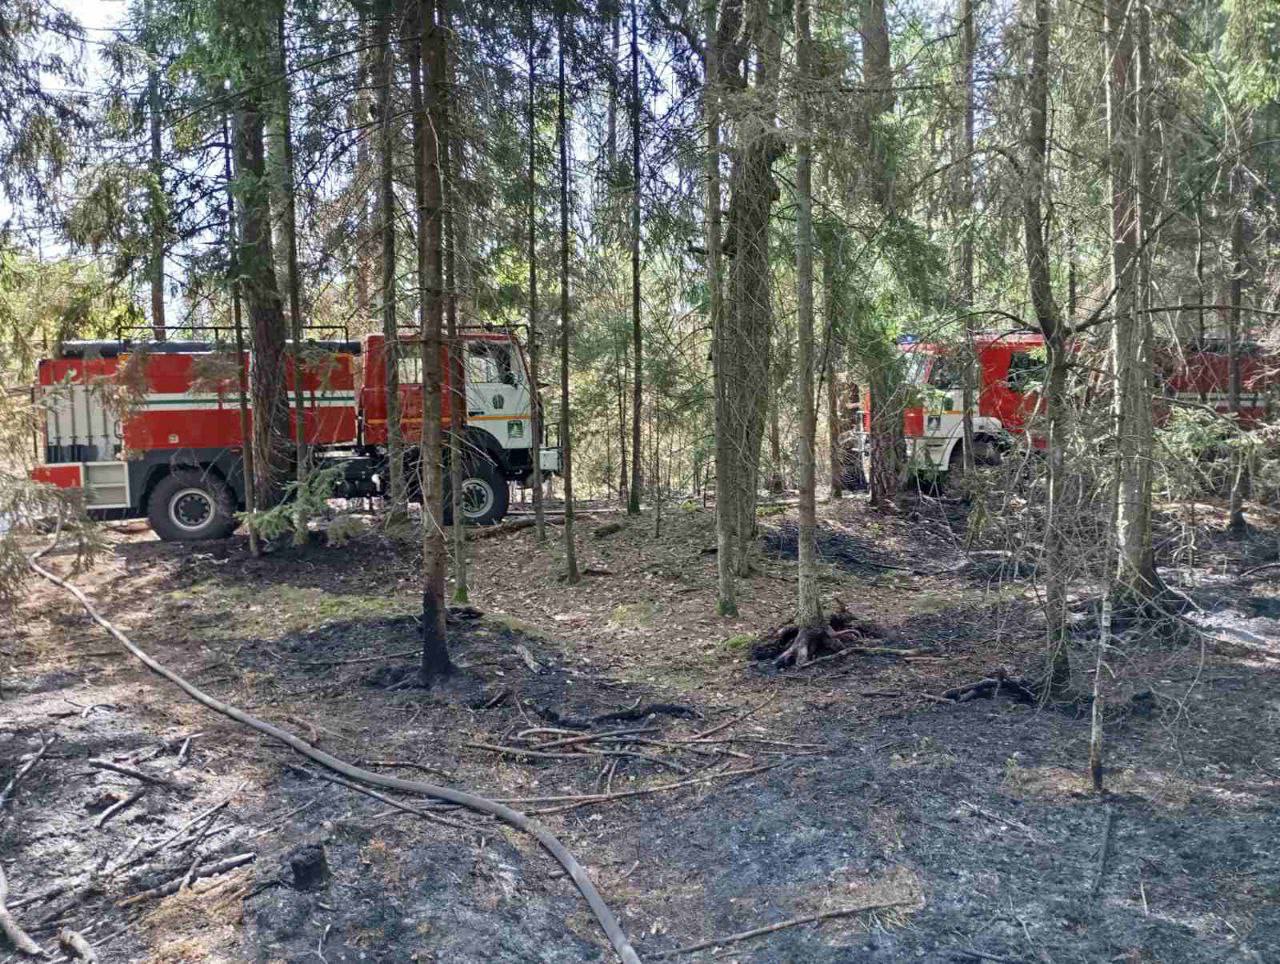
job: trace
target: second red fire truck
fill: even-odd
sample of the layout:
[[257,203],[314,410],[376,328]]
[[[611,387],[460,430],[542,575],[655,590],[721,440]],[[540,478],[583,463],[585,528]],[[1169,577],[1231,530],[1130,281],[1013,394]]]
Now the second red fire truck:
[[[1002,453],[1019,444],[1043,449],[1045,440],[1034,420],[1043,410],[1040,387],[1044,372],[1044,338],[1037,333],[1017,332],[978,335],[974,343],[978,374],[972,423],[976,464],[998,463]],[[901,345],[910,399],[904,410],[903,427],[910,463],[922,469],[942,474],[959,467],[963,458],[963,370],[954,350],[929,342],[907,341]],[[1157,392],[1154,403],[1162,415],[1173,399],[1210,409],[1225,417],[1229,412],[1230,357],[1219,345],[1205,345],[1182,349],[1166,348],[1156,353]],[[1280,383],[1280,359],[1250,345],[1240,349],[1239,423],[1246,428],[1267,416]],[[869,450],[871,397],[862,392],[851,428],[842,436],[846,466],[864,462]]]

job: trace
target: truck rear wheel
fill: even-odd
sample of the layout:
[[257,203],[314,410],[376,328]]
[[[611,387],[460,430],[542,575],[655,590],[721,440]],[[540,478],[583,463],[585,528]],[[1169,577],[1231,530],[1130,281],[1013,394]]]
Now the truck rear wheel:
[[162,479],[152,490],[147,505],[148,519],[153,530],[163,541],[196,541],[225,538],[237,527],[231,491],[220,478],[205,471],[184,469],[176,471]]
[[[486,458],[464,461],[461,485],[461,503],[464,525],[490,525],[498,522],[506,515],[509,503],[509,490],[505,479],[499,474],[495,465]],[[448,475],[446,475],[444,514],[444,524],[452,524],[452,500]]]

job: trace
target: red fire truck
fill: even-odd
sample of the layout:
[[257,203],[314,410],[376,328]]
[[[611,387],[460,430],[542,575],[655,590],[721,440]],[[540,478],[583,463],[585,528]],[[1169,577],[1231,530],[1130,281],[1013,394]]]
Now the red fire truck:
[[[977,465],[999,463],[1002,454],[1020,443],[1043,449],[1046,440],[1032,420],[1044,410],[1039,392],[1044,370],[1044,338],[1037,333],[982,334],[975,339],[979,378],[972,421]],[[901,345],[911,399],[904,412],[904,434],[912,464],[929,471],[944,473],[959,465],[963,456],[963,370],[953,351],[936,344],[908,340]],[[1160,403],[1159,396],[1208,407],[1225,416],[1229,411],[1230,358],[1220,345],[1211,343],[1184,349],[1166,345],[1156,352],[1157,421],[1168,415],[1169,402]],[[1239,423],[1247,428],[1267,416],[1280,383],[1280,359],[1248,344],[1240,351]],[[846,465],[865,458],[869,451],[870,392],[862,393],[852,429],[843,435]]]
[[[62,488],[81,488],[86,509],[99,519],[146,516],[155,532],[167,541],[223,538],[237,527],[235,512],[245,505],[237,354],[216,343],[187,341],[139,343],[123,341],[66,342],[55,356],[39,362],[35,397],[45,416],[37,445],[42,457],[31,477]],[[487,328],[465,328],[459,335],[464,385],[451,387],[444,361],[443,420],[448,425],[451,405],[466,400],[462,504],[467,523],[486,524],[501,520],[508,510],[509,482],[530,485],[536,468],[544,475],[560,471],[560,450],[539,445],[532,437],[530,414],[532,384],[524,352],[510,330]],[[389,478],[387,457],[388,417],[384,336],[371,334],[358,341],[308,341],[300,353],[302,411],[295,404],[292,351],[285,356],[291,434],[301,416],[304,438],[318,467],[341,467],[335,497],[386,495]],[[404,335],[398,361],[400,422],[409,479],[416,479],[423,408],[420,342]],[[247,352],[239,361],[248,376],[254,359]]]

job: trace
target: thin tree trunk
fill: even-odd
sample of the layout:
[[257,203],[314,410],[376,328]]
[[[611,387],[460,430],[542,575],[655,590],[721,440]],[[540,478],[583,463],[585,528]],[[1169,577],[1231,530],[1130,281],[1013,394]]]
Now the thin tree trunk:
[[[640,510],[641,421],[643,398],[643,354],[642,347],[640,258],[641,252],[641,104],[639,78],[638,18],[636,0],[630,0],[630,57],[631,63],[630,108],[632,161],[631,229],[632,317],[633,382],[632,389],[632,472],[627,510],[629,514],[638,514]],[[661,481],[655,478],[655,485]]]
[[289,302],[293,391],[293,420],[295,451],[295,474],[299,490],[294,519],[294,545],[304,544],[308,537],[308,520],[304,508],[305,501],[300,496],[308,474],[308,461],[306,447],[303,373],[303,363],[301,353],[302,327],[295,191],[296,187],[291,120],[292,99],[289,78],[285,11],[283,6],[277,22],[278,32],[277,40],[281,81],[280,111],[279,115],[282,183],[281,197],[283,206],[282,231],[286,245],[287,283]]
[[[372,328],[370,249],[373,243],[367,196],[370,174],[369,137],[360,137],[357,141],[352,191],[356,192],[356,222],[354,236],[354,273],[353,282],[356,318],[361,332]],[[369,30],[367,13],[361,7],[359,34],[362,46],[368,47],[357,55],[356,93],[347,119],[352,127],[362,127],[370,122],[372,102],[368,92],[370,58],[377,45],[376,30]]]
[[239,245],[235,202],[230,122],[225,112],[222,117],[222,131],[224,147],[224,172],[228,218],[228,270],[232,301],[233,324],[237,363],[238,417],[241,445],[244,500],[248,521],[246,525],[250,554],[256,557],[261,553],[253,520],[256,504],[254,486],[255,476],[251,430],[241,298],[241,288],[238,253]]
[[[150,216],[151,248],[149,266],[152,337],[158,342],[166,339],[165,287],[165,238],[167,226],[165,199],[160,88],[157,61],[158,53],[153,43],[148,52],[150,60],[147,79],[148,115],[151,187]],[[152,6],[149,0],[144,7],[144,22],[151,23]]]
[[545,435],[543,406],[539,382],[540,362],[540,344],[538,311],[537,194],[536,68],[537,62],[537,38],[535,28],[534,0],[527,0],[528,55],[527,100],[527,123],[528,155],[527,186],[528,194],[529,332],[531,427],[533,442],[531,482],[536,541],[542,545],[546,540],[543,477],[541,467],[541,451]]
[[1023,0],[1031,38],[1031,59],[1027,83],[1027,125],[1024,140],[1023,222],[1029,292],[1038,326],[1046,339],[1048,368],[1045,397],[1048,426],[1048,501],[1044,542],[1045,602],[1050,691],[1061,694],[1069,684],[1067,584],[1067,546],[1063,533],[1066,485],[1067,409],[1066,374],[1069,355],[1065,330],[1053,295],[1043,207],[1047,186],[1048,134],[1048,63],[1051,26],[1049,0]]
[[574,528],[570,394],[570,341],[571,329],[569,280],[570,276],[569,191],[567,103],[565,41],[566,12],[567,0],[559,0],[557,7],[558,80],[557,85],[557,135],[559,150],[560,205],[560,366],[561,400],[560,425],[564,495],[564,532],[567,584],[576,584],[580,579],[577,563]]
[[441,134],[445,132],[444,99],[445,32],[437,21],[434,0],[419,0],[413,54],[410,59],[417,214],[418,261],[423,393],[423,408],[420,459],[423,529],[422,679],[425,686],[454,670],[448,652],[444,594],[448,557],[443,527],[442,458],[442,382],[443,263]]
[[797,394],[800,410],[800,436],[798,450],[799,498],[798,581],[797,625],[810,629],[820,628],[823,618],[819,581],[816,535],[816,416],[813,377],[814,366],[813,315],[812,149],[807,84],[811,82],[810,21],[809,0],[795,0],[798,82],[796,115],[799,129],[796,153],[795,193],[797,206],[796,225],[796,259],[798,358]]
[[840,339],[837,309],[835,269],[831,231],[825,231],[820,236],[822,240],[822,313],[825,327],[823,368],[824,372],[827,416],[828,465],[829,474],[830,498],[835,502],[843,497],[844,475],[840,439],[839,386],[839,359],[841,354],[837,349]]
[[453,37],[448,0],[436,0],[445,41],[442,45],[445,59],[444,69],[445,83],[441,92],[440,154],[446,166],[443,178],[447,283],[447,301],[446,308],[448,376],[446,380],[452,393],[449,403],[449,454],[453,576],[454,582],[453,601],[462,605],[469,601],[468,566],[462,496],[464,423],[467,405],[462,341],[458,334],[458,248],[462,246],[465,259],[466,224],[459,193],[459,182],[463,167],[462,140],[454,135],[452,126],[454,86],[453,61],[448,55]]
[[[759,389],[770,384],[771,342],[773,323],[769,240],[772,206],[779,192],[771,169],[786,147],[776,125],[778,82],[781,57],[781,33],[773,22],[768,0],[749,0],[750,48],[754,52],[752,96],[735,102],[734,126],[739,140],[732,164],[728,234],[732,253],[728,275],[728,296],[725,307],[728,341],[734,349],[724,360],[730,390],[729,415],[736,430],[732,448],[739,463],[731,479],[740,486],[736,495],[736,548],[734,560],[739,576],[749,575],[757,552],[755,511],[758,494],[761,450],[767,418],[769,393]],[[737,67],[720,62],[721,81],[730,73],[738,84]],[[739,64],[747,51],[738,47]],[[726,35],[726,22],[722,19],[720,34]]]
[[705,60],[703,102],[707,148],[706,153],[707,183],[705,207],[709,320],[712,331],[712,353],[714,400],[714,445],[717,548],[717,611],[722,616],[737,616],[733,555],[736,494],[731,475],[735,468],[729,407],[729,388],[726,373],[727,336],[722,299],[721,260],[721,242],[720,113],[718,100],[719,70],[717,0],[704,0]]
[[962,464],[965,477],[971,479],[974,466],[974,444],[973,421],[975,406],[975,391],[978,381],[975,322],[973,314],[974,280],[974,251],[972,237],[972,225],[974,194],[973,169],[973,154],[975,146],[975,109],[974,68],[976,41],[973,0],[960,0],[960,24],[961,44],[960,83],[963,99],[960,119],[959,144],[960,159],[958,173],[959,186],[956,214],[965,221],[960,233],[958,307],[963,314],[966,339],[963,374],[962,429]]
[[[1241,373],[1242,300],[1246,269],[1245,254],[1245,210],[1241,195],[1240,174],[1236,169],[1232,174],[1233,212],[1232,235],[1232,257],[1227,334],[1228,362],[1228,409],[1238,428],[1240,411]],[[1231,448],[1231,486],[1230,490],[1228,532],[1242,536],[1248,529],[1243,508],[1247,477],[1245,453],[1238,444]]]
[[[387,417],[387,463],[389,504],[386,521],[388,528],[397,529],[407,524],[407,490],[399,388],[400,346],[397,314],[396,205],[394,171],[395,125],[391,91],[394,80],[394,58],[391,41],[395,0],[382,0],[375,31],[377,58],[375,65],[375,80],[379,127],[379,158],[380,172],[378,209],[382,241],[380,289]],[[418,60],[412,41],[409,61],[413,64]]]
[[773,400],[769,407],[769,418],[768,433],[771,473],[768,483],[768,490],[771,495],[780,495],[786,490],[786,476],[782,451],[780,417],[781,394],[780,387],[773,394]]
[[[868,360],[868,386],[870,397],[870,504],[883,511],[896,511],[896,497],[901,484],[903,442],[903,407],[905,395],[896,345],[880,345],[881,350]],[[861,33],[864,50],[863,81],[869,92],[866,98],[866,139],[869,156],[868,192],[887,220],[895,218],[894,186],[887,155],[888,148],[874,126],[876,119],[892,111],[894,103],[891,51],[884,0],[861,0]]]
[[1112,277],[1116,306],[1111,343],[1111,372],[1114,382],[1112,413],[1117,447],[1116,590],[1127,604],[1138,604],[1152,597],[1156,586],[1155,573],[1150,564],[1149,469],[1143,458],[1151,430],[1150,347],[1143,336],[1146,323],[1138,305],[1139,251],[1142,224],[1135,182],[1137,155],[1145,149],[1139,142],[1137,93],[1132,82],[1135,31],[1130,6],[1123,0],[1106,0],[1105,9],[1108,73],[1107,98],[1112,206]]
[[260,87],[241,94],[236,137],[238,185],[241,193],[242,213],[239,259],[243,293],[248,306],[253,356],[251,371],[252,414],[256,499],[259,508],[274,504],[290,471],[289,416],[285,380],[285,326],[282,305],[274,267],[269,192],[264,143],[264,116]]

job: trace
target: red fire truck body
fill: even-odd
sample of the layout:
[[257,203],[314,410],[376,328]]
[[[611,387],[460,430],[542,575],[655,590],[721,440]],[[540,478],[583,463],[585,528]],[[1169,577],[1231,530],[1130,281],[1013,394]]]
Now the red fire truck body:
[[[1033,419],[1044,412],[1039,390],[1044,368],[1044,338],[1032,332],[979,336],[975,341],[980,376],[972,419],[976,461],[980,464],[998,461],[1001,453],[1020,443],[1042,450],[1047,442]],[[903,422],[909,457],[916,466],[943,473],[960,463],[963,452],[963,372],[953,353],[938,345],[918,342],[902,344],[908,385],[912,390],[912,401],[904,411]],[[1206,407],[1229,416],[1230,357],[1224,352],[1209,350],[1180,351],[1168,348],[1156,352],[1157,395],[1153,404],[1158,424],[1165,420],[1174,400]],[[1275,390],[1280,387],[1280,359],[1249,347],[1240,354],[1239,424],[1248,428],[1266,416]],[[846,461],[867,456],[871,397],[864,391],[853,431],[845,434]]]
[[[98,517],[147,516],[161,537],[175,539],[217,538],[235,529],[234,511],[244,506],[243,438],[241,433],[239,379],[234,351],[206,342],[113,342],[68,342],[56,357],[39,362],[36,395],[44,410],[42,463],[32,471],[33,479],[65,488],[81,488],[87,511]],[[507,511],[509,481],[531,482],[535,452],[541,473],[559,472],[559,451],[534,444],[530,422],[531,381],[519,343],[504,330],[466,329],[459,337],[463,377],[460,389],[450,384],[447,346],[441,353],[443,422],[448,425],[451,405],[465,402],[463,507],[468,522],[497,522]],[[296,407],[292,353],[285,355],[285,373],[292,439],[301,416],[304,438],[317,465],[342,467],[337,497],[384,495],[389,477],[386,455],[388,403],[383,335],[369,335],[359,341],[308,342],[301,353],[302,412]],[[398,365],[401,438],[406,442],[406,470],[415,478],[423,409],[420,343],[403,337]],[[248,379],[254,359],[247,352],[240,362]]]

